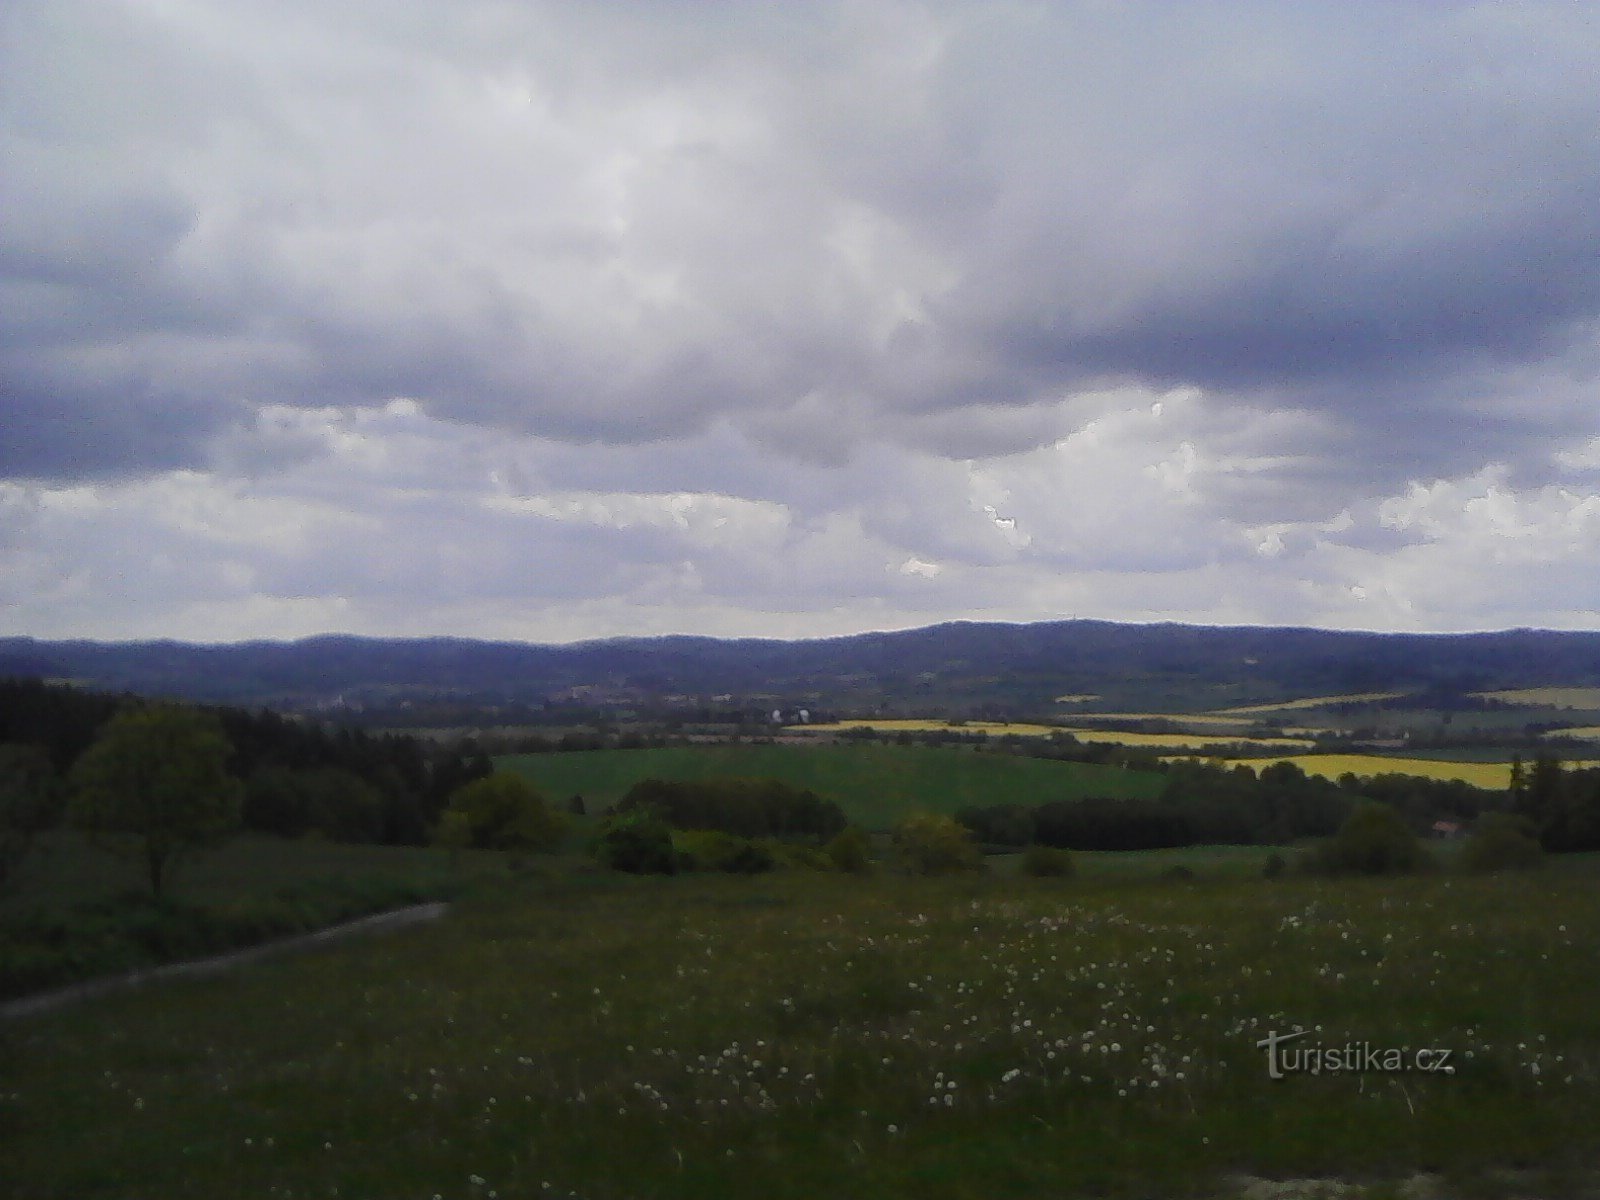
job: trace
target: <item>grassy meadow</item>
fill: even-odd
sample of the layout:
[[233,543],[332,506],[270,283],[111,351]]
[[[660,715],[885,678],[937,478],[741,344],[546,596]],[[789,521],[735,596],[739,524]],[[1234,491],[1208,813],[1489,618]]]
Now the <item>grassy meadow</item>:
[[[1331,883],[1300,879],[1107,882],[821,876],[631,878],[563,872],[480,890],[441,923],[253,964],[227,976],[171,982],[0,1025],[0,1175],[7,1195],[32,1198],[367,1197],[401,1200],[567,1197],[938,1198],[1227,1194],[1232,1176],[1345,1179],[1386,1187],[1419,1171],[1441,1175],[1450,1193],[1552,1195],[1592,1185],[1600,1107],[1600,977],[1593,969],[1600,905],[1593,875],[1549,871],[1526,876]],[[1323,1072],[1270,1080],[1260,1038],[1307,1029],[1295,1045],[1405,1047],[1449,1049],[1455,1072]]]
[[555,800],[581,793],[591,813],[615,803],[637,781],[649,778],[688,780],[726,776],[769,777],[812,790],[839,805],[851,820],[871,829],[886,829],[909,810],[951,813],[964,806],[1009,803],[1029,805],[1088,796],[1154,798],[1165,782],[1160,774],[1092,764],[1054,762],[950,747],[914,747],[871,745],[827,745],[817,746],[716,744],[636,750],[607,750],[508,756],[497,760],[498,765],[522,773]]
[[17,888],[0,894],[0,1000],[74,982],[217,953],[420,902],[454,896],[483,879],[506,874],[504,855],[473,851],[451,852],[430,848],[351,845],[309,840],[291,842],[264,836],[240,836],[179,866],[167,901],[154,903],[142,873],[131,859],[111,855],[66,830],[45,835],[24,864]]

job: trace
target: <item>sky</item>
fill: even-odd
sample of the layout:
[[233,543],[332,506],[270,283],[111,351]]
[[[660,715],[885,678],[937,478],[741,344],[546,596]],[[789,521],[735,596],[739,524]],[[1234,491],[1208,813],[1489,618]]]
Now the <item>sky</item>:
[[1600,625],[1600,12],[1563,2],[1031,3],[403,0],[9,0],[0,7],[0,633],[52,638],[284,639],[326,632],[558,641],[666,633],[808,637],[970,620],[1107,619],[1427,631]]

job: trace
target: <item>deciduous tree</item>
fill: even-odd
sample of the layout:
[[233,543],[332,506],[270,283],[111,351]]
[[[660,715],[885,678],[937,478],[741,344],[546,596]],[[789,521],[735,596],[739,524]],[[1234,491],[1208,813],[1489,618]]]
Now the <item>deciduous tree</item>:
[[160,900],[175,863],[187,854],[220,841],[240,825],[241,787],[228,771],[230,745],[216,718],[191,709],[161,705],[126,710],[113,717],[73,769],[69,821],[108,847],[142,860],[153,894]]

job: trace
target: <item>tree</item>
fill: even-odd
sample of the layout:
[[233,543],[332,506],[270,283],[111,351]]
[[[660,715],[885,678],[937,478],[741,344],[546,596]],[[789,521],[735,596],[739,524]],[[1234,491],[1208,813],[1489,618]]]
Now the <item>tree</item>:
[[1313,871],[1331,874],[1357,874],[1370,875],[1401,874],[1425,869],[1432,863],[1427,854],[1398,813],[1390,806],[1375,801],[1359,804],[1333,837],[1320,843],[1311,854],[1309,865]]
[[44,750],[34,745],[0,744],[0,893],[6,890],[39,833],[52,824],[55,818],[56,782],[51,762]]
[[983,869],[982,855],[967,829],[949,816],[924,813],[907,816],[892,831],[893,842],[903,865],[912,873],[931,875]]
[[459,787],[452,795],[434,839],[442,844],[466,845],[482,849],[548,852],[558,849],[566,833],[566,820],[531,782],[513,772],[499,772]]
[[1540,866],[1545,853],[1529,820],[1511,813],[1491,811],[1480,815],[1468,840],[1461,851],[1460,862],[1465,871],[1488,872],[1509,869],[1525,869]]
[[226,769],[232,748],[218,721],[208,714],[177,706],[163,705],[124,710],[108,722],[93,745],[81,756],[72,773],[73,792],[68,809],[69,821],[109,847],[143,861],[154,897],[161,899],[171,870],[180,858],[223,839],[240,825],[241,787]]

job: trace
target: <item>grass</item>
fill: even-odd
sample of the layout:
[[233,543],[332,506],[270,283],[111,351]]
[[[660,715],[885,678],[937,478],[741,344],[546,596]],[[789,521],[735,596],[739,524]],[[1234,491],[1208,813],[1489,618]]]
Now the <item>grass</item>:
[[505,856],[479,853],[456,854],[424,848],[357,846],[242,836],[180,868],[168,897],[156,904],[132,863],[96,849],[74,834],[59,832],[46,836],[26,863],[17,891],[0,898],[0,998],[243,947],[377,912],[458,894],[474,880],[506,873]]
[[1006,802],[1028,805],[1089,796],[1154,798],[1165,783],[1161,774],[1092,764],[1063,763],[953,747],[915,747],[868,745],[706,745],[633,750],[608,750],[510,756],[497,760],[498,765],[521,772],[555,800],[581,793],[590,812],[613,804],[637,781],[651,777],[684,780],[724,776],[769,777],[810,789],[839,804],[851,820],[871,829],[887,829],[910,809],[949,814],[964,806]]
[[[1593,877],[1549,873],[1534,877],[1331,883],[1300,879],[1136,886],[1067,880],[787,877],[644,880],[578,877],[470,900],[442,924],[99,1000],[0,1029],[0,1175],[11,1194],[36,1198],[261,1196],[695,1198],[706,1196],[943,1198],[1213,1194],[1233,1174],[1393,1181],[1427,1170],[1462,1188],[1500,1168],[1539,1170],[1536,1192],[1590,1178],[1600,1105],[1600,980],[1591,967],[1600,913]],[[1456,1074],[1301,1074],[1269,1081],[1259,1039],[1298,1028],[1315,1031],[1300,1042],[1450,1049]]]

